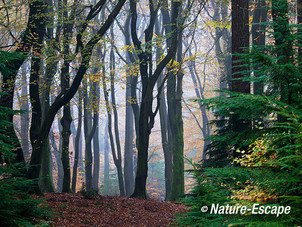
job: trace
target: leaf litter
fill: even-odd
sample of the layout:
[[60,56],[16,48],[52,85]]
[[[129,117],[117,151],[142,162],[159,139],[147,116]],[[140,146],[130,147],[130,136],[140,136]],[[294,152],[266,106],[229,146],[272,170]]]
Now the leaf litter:
[[63,193],[45,193],[43,197],[39,197],[45,200],[50,207],[54,214],[50,221],[52,226],[75,226],[79,227],[83,226],[130,227],[142,227],[146,226],[151,227],[159,227],[175,225],[173,223],[176,214],[187,212],[189,208],[180,203],[176,203],[163,201],[149,200],[143,200],[135,198],[120,197],[114,196],[102,196],[100,195],[93,199],[85,199],[83,195],[79,194]]

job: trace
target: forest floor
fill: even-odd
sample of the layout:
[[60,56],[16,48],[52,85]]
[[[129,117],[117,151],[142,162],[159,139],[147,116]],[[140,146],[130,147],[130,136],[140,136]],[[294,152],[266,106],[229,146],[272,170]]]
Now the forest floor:
[[133,227],[131,226],[138,227],[147,226],[153,227],[157,226],[160,227],[172,225],[176,214],[188,211],[188,208],[182,204],[169,202],[163,202],[152,200],[144,200],[132,198],[109,196],[98,196],[93,199],[86,199],[81,194],[61,193],[45,193],[44,196],[40,198],[45,200],[53,212],[53,216],[50,221],[52,226],[92,226]]

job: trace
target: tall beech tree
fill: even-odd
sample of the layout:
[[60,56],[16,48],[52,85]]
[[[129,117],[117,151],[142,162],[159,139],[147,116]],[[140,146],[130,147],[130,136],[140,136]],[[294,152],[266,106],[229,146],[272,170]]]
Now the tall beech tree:
[[[131,105],[132,101],[131,90],[133,86],[135,90],[137,81],[137,73],[133,72],[131,69],[135,61],[135,55],[127,48],[125,62],[130,67],[127,67],[126,72],[127,76],[126,81],[126,107],[125,130],[125,135],[124,158],[124,168],[125,188],[126,196],[130,196],[133,192],[134,188],[134,162],[133,157],[135,144],[134,143],[134,113]],[[130,22],[131,16],[129,12],[125,21],[123,32],[125,37],[125,45],[129,47],[131,44]]]
[[97,83],[93,79],[97,71],[95,68],[90,78],[85,78],[84,83],[84,96],[83,94],[84,102],[84,124],[85,146],[85,176],[86,189],[89,190],[93,188],[93,165],[92,144],[92,140],[96,130],[98,123],[98,104],[99,106],[98,100],[96,92]]
[[[136,122],[136,146],[138,151],[137,164],[137,169],[135,181],[135,188],[132,197],[146,198],[146,183],[148,168],[148,157],[149,139],[154,123],[154,119],[159,109],[160,102],[159,95],[157,95],[157,106],[153,112],[153,91],[157,81],[162,71],[170,62],[175,56],[177,48],[181,21],[178,20],[178,15],[181,5],[181,1],[171,1],[171,33],[169,35],[170,45],[167,45],[167,53],[163,59],[159,62],[153,71],[152,48],[152,40],[154,32],[154,25],[161,2],[156,3],[151,0],[149,2],[150,18],[148,26],[144,33],[144,38],[145,44],[143,46],[137,35],[137,2],[133,0],[130,0],[131,22],[131,35],[133,44],[137,55],[139,59],[139,69],[142,86],[142,97],[139,105],[135,100],[134,112],[138,110],[138,118],[135,118]],[[185,17],[189,10],[186,10],[184,16]],[[162,83],[160,91],[164,85]],[[133,93],[131,97],[136,97]]]
[[82,147],[80,142],[81,140],[82,123],[83,111],[83,98],[82,89],[81,86],[78,90],[78,121],[76,134],[75,141],[75,154],[73,170],[72,183],[72,191],[75,192],[76,192],[76,190],[77,176],[79,163],[80,153],[82,153]]
[[[169,118],[169,126],[171,129],[171,133],[173,157],[172,187],[168,199],[174,201],[184,194],[185,189],[184,182],[184,149],[183,130],[182,107],[182,97],[183,89],[182,91],[183,78],[184,74],[182,70],[182,39],[180,39],[178,45],[176,60],[178,64],[176,68],[168,73],[172,74],[168,76],[167,85],[168,114]],[[182,33],[180,33],[180,37],[182,37]]]
[[[69,88],[65,90],[62,90],[50,107],[43,122],[38,126],[32,130],[33,135],[31,137],[32,145],[33,151],[32,149],[31,165],[28,171],[29,178],[34,179],[39,177],[43,147],[48,136],[54,118],[59,109],[70,101],[76,92],[86,71],[89,67],[89,63],[92,55],[93,48],[103,36],[109,28],[111,24],[125,3],[125,0],[118,1],[113,9],[110,13],[105,21],[94,35],[84,44],[83,32],[87,30],[89,23],[102,9],[106,2],[105,0],[101,0],[94,5],[90,10],[87,16],[81,24],[76,40],[77,40],[75,52],[72,56],[79,54],[81,58],[78,70],[75,72],[75,76]],[[38,73],[40,66],[40,61],[39,56],[37,58],[33,58],[32,62],[31,85],[30,87],[33,101],[35,100],[35,108],[39,108],[39,97],[35,94],[39,94],[39,86],[36,84],[39,79]],[[70,17],[74,18],[75,14],[71,13]],[[72,8],[75,13],[76,4]],[[36,53],[40,53],[40,48],[38,48]],[[40,121],[38,116],[33,116],[39,121]],[[68,60],[70,63],[73,58],[69,58]],[[38,186],[35,191],[39,191]],[[34,109],[34,112],[40,112]]]

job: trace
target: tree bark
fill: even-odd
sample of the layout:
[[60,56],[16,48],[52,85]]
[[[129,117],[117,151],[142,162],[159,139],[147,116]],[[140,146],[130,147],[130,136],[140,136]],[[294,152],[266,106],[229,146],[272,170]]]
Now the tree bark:
[[21,142],[22,148],[24,155],[25,163],[27,164],[29,163],[30,155],[29,151],[30,147],[29,136],[29,122],[30,124],[29,117],[29,107],[27,95],[28,95],[28,85],[26,73],[27,69],[27,65],[25,62],[22,66],[22,78],[21,97],[21,103],[20,110],[24,111],[21,116]]
[[93,151],[94,157],[93,176],[93,188],[98,189],[99,187],[99,181],[100,161],[99,142],[99,102],[100,92],[99,85],[100,87],[99,81],[93,83],[93,89],[94,91],[92,95],[93,95],[95,101],[94,105],[96,105],[94,108],[95,120],[94,124],[96,124],[96,127],[95,132],[93,136]]
[[[180,38],[178,43],[177,56],[177,61],[180,65],[175,74],[172,70],[172,75],[169,76],[167,82],[167,93],[168,107],[169,125],[171,129],[172,142],[173,160],[172,183],[171,193],[169,195],[168,200],[174,201],[184,194],[184,148],[183,131],[182,108],[182,85],[183,81],[182,60],[182,38]],[[182,33],[180,33],[179,37],[182,37]]]
[[83,112],[82,105],[82,91],[81,87],[78,91],[78,122],[76,135],[75,140],[75,156],[73,169],[72,184],[72,191],[75,192],[76,192],[77,174],[79,159],[79,154],[81,151],[80,142],[81,138],[82,124],[82,110]]
[[[266,4],[265,0],[257,0],[256,3],[254,12],[253,16],[252,35],[252,41],[253,45],[257,46],[261,46],[260,47],[265,45],[265,32],[266,26],[265,24],[267,20],[267,13]],[[261,94],[263,93],[263,89],[264,87],[263,82],[254,82],[253,89],[254,94]],[[259,72],[259,67],[256,66],[253,70],[254,74],[256,78],[260,76],[262,72]]]
[[[109,188],[110,181],[109,174],[109,141],[108,124],[108,119],[106,122],[104,137],[104,189]],[[106,194],[110,191],[105,190],[104,193]]]
[[[245,75],[245,71],[248,71],[249,69],[246,62],[237,54],[242,54],[247,53],[249,45],[249,13],[248,9],[249,5],[249,0],[232,0],[232,79],[231,90],[235,92],[244,93],[250,93],[250,84],[248,81],[244,81],[243,78]],[[233,132],[239,132],[247,130],[251,127],[251,122],[243,119],[239,119],[239,115],[232,115],[230,119],[230,125]],[[235,156],[238,154],[234,151],[233,154]]]

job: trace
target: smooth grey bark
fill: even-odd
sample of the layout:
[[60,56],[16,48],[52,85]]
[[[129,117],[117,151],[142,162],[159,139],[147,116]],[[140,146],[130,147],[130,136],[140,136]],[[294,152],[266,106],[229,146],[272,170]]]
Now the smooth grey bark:
[[[221,74],[220,79],[220,89],[226,89],[231,86],[232,68],[232,64],[231,47],[232,49],[231,42],[231,33],[229,29],[225,27],[221,28],[217,26],[215,29],[215,33],[213,38],[214,40],[214,44],[217,61],[218,61]],[[228,8],[228,2],[223,2],[211,0],[211,4],[214,10],[214,13],[212,19],[218,23],[222,21],[226,23],[229,19]],[[224,95],[223,93],[220,94]]]
[[109,175],[109,140],[108,125],[108,121],[107,119],[106,123],[104,135],[104,186],[105,188],[109,186],[110,182]]
[[[53,130],[51,130],[49,134],[50,141],[51,147],[51,153],[53,153],[55,158],[55,160],[57,164],[57,174],[58,172],[57,181],[57,192],[61,192],[62,191],[63,175],[63,167],[61,161],[61,154],[60,150],[57,145],[55,139]],[[60,148],[60,143],[59,146]]]
[[75,139],[75,154],[73,170],[72,183],[72,191],[75,192],[76,192],[77,174],[79,163],[80,154],[82,151],[80,144],[81,138],[82,125],[82,121],[83,113],[82,115],[83,110],[82,105],[83,100],[82,97],[82,90],[83,89],[79,88],[78,93],[78,121]]
[[[85,167],[86,185],[86,189],[89,190],[93,188],[93,172],[92,167],[93,169],[92,141],[93,136],[95,133],[98,121],[97,111],[99,110],[95,106],[96,99],[94,89],[95,91],[93,84],[96,82],[90,82],[90,86],[89,86],[88,81],[88,77],[84,82],[84,88],[83,86],[84,92],[83,91],[84,95],[83,94],[84,100],[84,124],[85,146]],[[89,87],[90,87],[90,94],[89,96],[88,91]],[[92,111],[93,113],[93,118],[92,115]]]
[[126,196],[130,196],[133,192],[134,186],[134,180],[133,165],[134,141],[133,143],[134,137],[134,120],[133,111],[131,105],[131,78],[127,76],[126,95],[126,108],[125,129],[125,137],[124,158],[124,174],[125,182]]
[[[132,105],[133,100],[132,99],[131,89],[132,85],[133,78],[134,74],[128,68],[126,71],[127,76],[126,81],[126,108],[125,131],[125,135],[124,158],[124,168],[125,188],[126,196],[130,196],[133,192],[134,186],[134,171],[133,156],[135,144],[134,143],[134,115]],[[128,14],[124,27],[125,43],[127,45],[131,45],[130,40],[130,14]],[[134,63],[134,56],[128,49],[126,52],[126,63],[130,65],[130,64]]]
[[29,109],[28,96],[27,98],[28,92],[28,85],[26,73],[27,73],[27,65],[28,64],[24,63],[21,68],[22,81],[21,94],[20,101],[21,105],[20,106],[20,110],[24,111],[21,115],[21,129],[20,127],[21,141],[22,148],[24,155],[25,163],[27,164],[29,163],[30,155],[29,151],[30,147],[29,136],[28,131],[29,133]]

